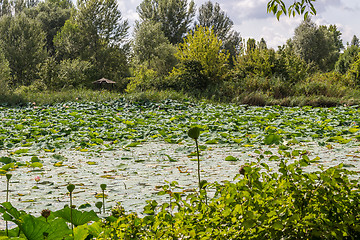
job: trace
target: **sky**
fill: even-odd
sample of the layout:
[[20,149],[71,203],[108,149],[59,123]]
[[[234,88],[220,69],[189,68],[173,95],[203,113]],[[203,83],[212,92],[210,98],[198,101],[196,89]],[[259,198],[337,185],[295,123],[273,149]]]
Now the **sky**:
[[[267,13],[266,7],[269,0],[212,0],[213,3],[218,2],[221,8],[230,18],[234,23],[233,29],[239,32],[243,39],[253,38],[259,41],[264,38],[268,46],[277,49],[277,47],[286,43],[286,40],[293,37],[295,28],[300,25],[304,17],[300,16],[290,18],[286,16],[281,16],[279,22],[273,14]],[[318,25],[326,25],[335,24],[342,34],[341,37],[345,46],[352,38],[355,35],[360,38],[360,0],[317,0],[314,4],[318,14],[311,19]],[[136,8],[143,0],[118,0],[120,9],[124,19],[128,20],[132,27],[138,18]],[[197,9],[208,0],[194,0]],[[290,3],[294,0],[285,0],[284,3]],[[131,33],[133,28],[129,29]]]

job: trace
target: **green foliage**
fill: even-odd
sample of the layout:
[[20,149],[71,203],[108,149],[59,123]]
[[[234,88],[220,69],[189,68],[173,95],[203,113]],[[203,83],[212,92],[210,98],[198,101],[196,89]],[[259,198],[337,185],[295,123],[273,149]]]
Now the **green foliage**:
[[167,39],[169,40],[171,44],[176,44],[181,42],[184,35],[189,31],[190,25],[195,14],[195,6],[193,0],[189,1],[191,2],[189,4],[187,0],[174,0],[170,1],[166,0],[143,0],[137,8],[137,11],[142,22],[149,21],[153,22],[157,22],[161,24],[161,28]]
[[354,82],[358,87],[360,84],[360,51],[357,56],[354,58],[354,62],[349,66],[349,70],[348,70],[347,74],[350,79],[354,81]]
[[212,30],[214,33],[222,42],[222,48],[229,52],[230,56],[229,60],[231,66],[233,63],[233,59],[239,54],[241,47],[241,43],[242,41],[239,33],[233,30],[232,31],[233,22],[220,7],[218,3],[213,4],[211,1],[207,1],[207,2],[201,5],[198,11],[199,12],[195,26],[201,26]]
[[180,63],[178,67],[173,69],[172,75],[175,76],[183,74],[187,72],[186,65],[183,63],[190,63],[199,62],[203,68],[200,73],[208,78],[209,82],[208,84],[213,83],[219,83],[225,76],[228,65],[229,54],[224,51],[221,47],[222,43],[213,32],[208,29],[209,28],[199,26],[194,32],[188,34],[183,43],[178,44],[178,48],[176,56]]
[[303,59],[308,63],[314,63],[323,71],[328,71],[333,70],[334,65],[337,60],[342,44],[339,38],[341,34],[336,28],[336,26],[330,26],[329,28],[322,26],[319,27],[313,22],[309,19],[306,19],[295,29],[295,33],[293,39],[293,43],[295,52]]
[[0,212],[3,212],[3,218],[7,220],[15,223],[21,231],[21,232],[27,239],[32,240],[43,239],[45,233],[48,235],[47,239],[53,239],[51,240],[61,239],[68,236],[71,232],[66,223],[64,219],[59,218],[55,218],[50,216],[48,220],[41,216],[36,218],[33,216],[22,211],[20,212],[16,209],[9,203],[6,202],[1,204]]
[[293,45],[290,39],[285,46],[278,48],[280,49],[276,52],[277,58],[277,63],[275,67],[276,75],[282,78],[286,79],[286,81],[292,83],[296,83],[301,81],[305,79],[311,72],[311,66],[306,63],[301,57],[296,54],[293,49]]
[[79,58],[73,59],[65,59],[57,63],[53,58],[49,58],[44,63],[40,65],[40,79],[51,89],[60,89],[68,87],[90,86],[89,75],[94,69],[93,65],[90,62],[81,60]]
[[50,56],[54,56],[55,52],[54,43],[53,45],[53,40],[58,31],[63,27],[66,20],[70,18],[71,13],[73,5],[71,1],[67,0],[45,0],[47,1],[41,2],[35,6],[31,8],[25,9],[26,16],[39,22],[43,31],[46,35],[46,48]]
[[176,59],[174,55],[176,51],[176,49],[169,41],[161,29],[161,22],[144,21],[138,24],[135,30],[135,38],[133,44],[133,49],[136,60],[135,64],[141,64],[149,68],[153,69],[161,75],[163,76],[169,73],[176,64]]
[[[61,217],[63,219],[67,222],[71,223],[75,226],[78,226],[89,223],[91,221],[95,221],[99,220],[99,218],[94,211],[81,211],[74,209],[69,208],[71,207],[66,207],[62,209],[52,213],[53,215],[57,217]],[[72,213],[72,219],[71,216],[71,211]]]
[[228,17],[224,11],[223,11],[218,3],[213,4],[211,1],[206,2],[200,6],[199,10],[199,14],[195,23],[195,26],[200,26],[205,27],[212,30],[217,37],[222,40],[226,38],[230,31],[233,25],[233,21]]
[[350,89],[352,85],[353,86],[352,82],[348,80],[345,76],[335,72],[328,73],[321,73],[315,74],[308,78],[304,81],[296,85],[296,94],[299,95],[311,96],[312,95],[320,95],[330,97],[337,97],[339,98],[345,96],[348,90],[348,86]]
[[45,44],[45,35],[41,28],[40,24],[37,21],[27,18],[25,14],[19,14],[14,17],[6,15],[0,19],[0,39],[3,43],[3,49],[6,59],[8,60],[11,71],[12,80],[11,84],[16,86],[21,85],[29,85],[37,78],[38,70],[37,65],[43,62],[46,58],[47,54],[44,48]]
[[353,46],[360,47],[360,42],[359,38],[355,35],[354,35],[350,43],[350,46]]
[[88,75],[88,80],[91,82],[100,78],[105,77],[116,81],[128,76],[129,72],[127,60],[127,56],[129,48],[129,44],[127,38],[127,34],[129,27],[127,20],[122,21],[122,15],[118,8],[117,0],[92,0],[90,1],[79,1],[77,11],[70,19],[66,21],[60,32],[58,32],[54,39],[54,42],[58,58],[64,60],[75,59],[79,58],[82,61],[87,61],[91,63],[94,68],[90,75]]
[[349,69],[351,64],[354,63],[355,59],[360,52],[360,47],[355,45],[349,45],[345,50],[340,56],[338,60],[335,65],[335,71],[340,72],[338,73],[345,74]]
[[304,19],[308,19],[307,18],[310,12],[311,15],[316,15],[316,10],[313,4],[316,0],[308,0],[294,1],[293,4],[287,6],[284,2],[285,1],[277,0],[270,0],[267,5],[267,9],[268,13],[272,12],[277,17],[278,21],[283,13],[286,17],[286,15],[295,17],[296,14],[300,15],[304,15]]
[[0,17],[2,16],[11,14],[11,1],[7,0],[0,0]]
[[137,66],[134,72],[132,77],[128,78],[130,80],[125,90],[128,93],[142,92],[147,90],[156,89],[163,89],[166,87],[167,83],[165,83],[163,78],[158,76],[158,73],[152,69],[148,69],[147,67],[140,65],[138,66]]
[[[272,172],[267,164],[261,163],[260,159],[244,167],[243,175],[237,175],[234,182],[227,182],[223,185],[215,183],[209,186],[215,188],[215,196],[209,200],[207,205],[202,201],[205,191],[193,194],[179,194],[174,191],[175,185],[164,186],[165,190],[159,194],[168,194],[172,201],[159,206],[156,201],[149,201],[145,209],[149,216],[139,217],[135,214],[121,215],[115,221],[106,225],[104,232],[100,235],[100,239],[113,238],[129,239],[178,238],[205,239],[305,239],[328,239],[349,237],[354,238],[359,237],[359,181],[350,179],[353,173],[343,169],[342,165],[325,169],[320,166],[320,171],[307,173],[304,168],[313,162],[301,151],[288,152],[279,150],[280,156],[270,156],[270,158],[278,159],[279,173]],[[300,159],[291,164],[287,163],[291,157]]]
[[4,96],[7,93],[8,89],[8,84],[10,80],[10,69],[8,60],[5,57],[4,53],[2,49],[2,44],[0,44],[0,86],[2,86],[0,89],[0,96]]
[[199,61],[189,60],[185,60],[180,64],[181,72],[178,72],[169,78],[170,82],[169,84],[175,89],[181,90],[194,94],[198,93],[203,90],[204,90],[209,86],[210,82],[208,77],[204,73],[204,68]]
[[275,51],[271,49],[269,50],[267,49],[261,50],[257,48],[248,47],[248,51],[244,54],[239,55],[235,63],[234,70],[238,76],[243,78],[250,75],[261,77],[269,77],[273,75],[276,63],[276,58]]

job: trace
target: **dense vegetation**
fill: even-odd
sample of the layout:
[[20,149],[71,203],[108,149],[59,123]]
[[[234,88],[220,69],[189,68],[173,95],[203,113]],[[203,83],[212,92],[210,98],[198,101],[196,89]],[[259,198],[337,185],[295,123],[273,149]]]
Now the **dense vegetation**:
[[[128,20],[124,20],[115,0],[80,0],[75,4],[67,0],[26,1],[20,0],[0,0],[0,66],[1,102],[14,103],[27,102],[32,94],[48,92],[50,97],[56,92],[66,92],[85,88],[90,89],[95,88],[92,82],[103,77],[117,82],[116,91],[120,93],[131,93],[171,91],[179,92],[191,97],[212,99],[216,101],[244,103],[258,105],[271,104],[294,105],[322,105],[353,104],[359,102],[359,39],[355,36],[345,47],[341,39],[341,33],[335,25],[325,26],[317,26],[308,17],[297,27],[292,38],[277,49],[268,48],[265,39],[242,39],[240,33],[233,30],[233,22],[220,7],[218,3],[206,2],[197,9],[193,1],[181,0],[172,1],[158,0],[144,0],[137,8],[140,20],[136,22],[132,36],[130,37]],[[277,6],[281,1],[270,1],[268,7],[278,18],[282,14],[304,13],[304,9],[291,5],[288,10],[282,5]],[[316,10],[309,5],[311,14]],[[311,4],[311,0],[304,3]]]

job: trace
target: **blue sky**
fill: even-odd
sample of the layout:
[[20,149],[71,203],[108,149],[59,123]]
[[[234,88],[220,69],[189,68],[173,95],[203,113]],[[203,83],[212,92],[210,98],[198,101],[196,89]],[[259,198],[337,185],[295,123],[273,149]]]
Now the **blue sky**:
[[[277,48],[277,46],[285,44],[286,40],[292,37],[294,33],[294,29],[304,20],[302,16],[291,18],[282,15],[279,22],[274,15],[267,13],[266,8],[268,0],[219,0],[212,3],[218,2],[221,7],[234,22],[234,29],[240,33],[242,37],[246,39],[250,38],[254,38],[258,41],[263,37],[266,41],[269,47]],[[335,24],[342,33],[342,37],[344,45],[352,39],[353,35],[360,37],[360,0],[317,0],[314,4],[318,14],[311,19],[319,25],[326,25]],[[124,18],[129,20],[130,24],[133,25],[134,21],[138,19],[136,8],[143,0],[119,0],[119,6]],[[208,0],[194,0],[197,8]],[[286,0],[284,1],[290,3],[294,0]]]

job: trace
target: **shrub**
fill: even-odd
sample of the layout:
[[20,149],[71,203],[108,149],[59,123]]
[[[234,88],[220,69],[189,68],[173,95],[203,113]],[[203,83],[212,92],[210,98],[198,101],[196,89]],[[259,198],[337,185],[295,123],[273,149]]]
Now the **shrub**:
[[136,68],[132,77],[128,78],[129,82],[125,90],[127,93],[142,92],[148,90],[154,89],[161,90],[166,88],[167,84],[163,78],[163,77],[159,76],[157,72],[153,69],[149,69],[141,65]]
[[184,60],[181,64],[182,71],[176,74],[171,75],[169,78],[170,83],[173,88],[178,90],[182,90],[186,92],[194,93],[198,93],[205,90],[210,84],[209,79],[204,73],[204,68],[199,61],[191,60]]
[[295,90],[296,88],[296,94],[299,95],[312,96],[314,95],[330,97],[342,97],[346,95],[350,86],[353,85],[344,76],[338,73],[334,72],[327,73],[319,73],[315,74],[307,79],[307,80],[296,85]]

